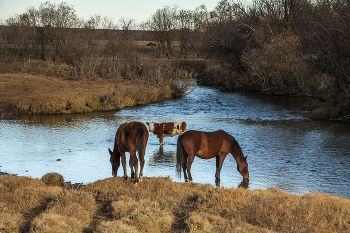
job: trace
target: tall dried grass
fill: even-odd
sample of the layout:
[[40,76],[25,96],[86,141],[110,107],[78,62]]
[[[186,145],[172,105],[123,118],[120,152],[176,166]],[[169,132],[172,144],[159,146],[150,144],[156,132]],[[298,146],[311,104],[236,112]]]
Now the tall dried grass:
[[0,179],[1,194],[0,199],[0,232],[18,232],[22,231],[43,232],[181,232],[326,232],[350,232],[350,200],[329,195],[313,193],[299,196],[286,193],[276,188],[269,188],[265,190],[252,190],[240,188],[216,188],[210,185],[179,183],[173,182],[168,178],[145,178],[135,186],[131,180],[125,180],[120,177],[101,180],[88,184],[78,190],[46,186],[41,180],[29,178],[3,175]]

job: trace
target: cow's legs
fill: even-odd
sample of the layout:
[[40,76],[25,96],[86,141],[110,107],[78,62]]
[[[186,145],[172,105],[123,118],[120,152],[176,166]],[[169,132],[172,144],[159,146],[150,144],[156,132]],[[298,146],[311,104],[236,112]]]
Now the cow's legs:
[[163,143],[163,136],[161,135],[159,135],[159,142],[161,146]]

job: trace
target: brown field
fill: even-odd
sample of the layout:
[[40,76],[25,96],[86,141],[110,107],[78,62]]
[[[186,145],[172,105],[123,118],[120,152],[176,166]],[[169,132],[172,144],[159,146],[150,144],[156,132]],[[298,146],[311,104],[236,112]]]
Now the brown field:
[[114,110],[126,107],[145,104],[160,101],[164,99],[172,98],[172,88],[168,85],[154,85],[132,82],[125,80],[121,80],[117,81],[109,79],[103,79],[91,81],[87,80],[76,81],[53,77],[49,77],[41,75],[33,75],[22,73],[14,74],[0,74],[0,113],[3,114],[11,112],[16,113],[43,114],[63,114],[80,113],[96,111]]
[[130,179],[125,180],[120,177],[101,180],[86,185],[79,189],[64,186],[62,176],[56,173],[48,173],[40,180],[27,177],[21,177],[6,175],[0,175],[0,232],[350,232],[350,200],[323,194],[292,195],[275,188],[270,188],[266,190],[252,190],[241,188],[216,188],[210,185],[194,184],[172,182],[169,178],[145,178],[135,186]]

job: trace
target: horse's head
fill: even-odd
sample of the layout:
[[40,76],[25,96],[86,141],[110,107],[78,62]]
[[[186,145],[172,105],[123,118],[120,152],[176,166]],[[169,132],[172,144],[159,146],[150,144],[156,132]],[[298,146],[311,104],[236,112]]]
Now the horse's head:
[[243,177],[244,179],[249,178],[249,173],[248,169],[247,156],[245,157],[241,156],[243,157],[239,159],[237,159],[237,169]]
[[118,152],[114,152],[113,150],[113,152],[108,148],[110,156],[110,162],[112,166],[112,173],[113,177],[116,177],[117,175],[117,171],[119,167],[120,163],[120,159],[117,157],[116,153],[120,153]]

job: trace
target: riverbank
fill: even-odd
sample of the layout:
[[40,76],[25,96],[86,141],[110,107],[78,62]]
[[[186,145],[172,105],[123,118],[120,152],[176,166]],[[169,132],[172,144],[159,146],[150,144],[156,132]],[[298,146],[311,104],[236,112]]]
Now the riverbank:
[[115,110],[133,106],[142,105],[169,99],[174,97],[174,88],[171,83],[165,83],[157,85],[148,84],[144,82],[133,82],[125,80],[107,79],[101,79],[92,81],[86,80],[75,81],[54,77],[50,77],[39,75],[33,75],[22,73],[16,73],[14,74],[0,74],[0,115],[17,114],[64,114],[83,113],[95,111],[104,111]]
[[105,232],[109,231],[128,232],[197,232],[295,232],[348,232],[350,228],[350,200],[323,194],[292,195],[275,188],[269,188],[265,190],[252,190],[241,188],[216,188],[211,185],[180,183],[174,182],[167,178],[145,178],[135,186],[130,179],[116,178],[109,178],[90,183],[78,189],[62,187],[59,181],[55,184],[44,179],[36,179],[24,177],[1,175],[0,180],[0,185],[2,192],[0,199],[1,212],[0,223],[0,230],[6,232],[27,232],[35,230],[37,232],[59,231],[72,232]]

